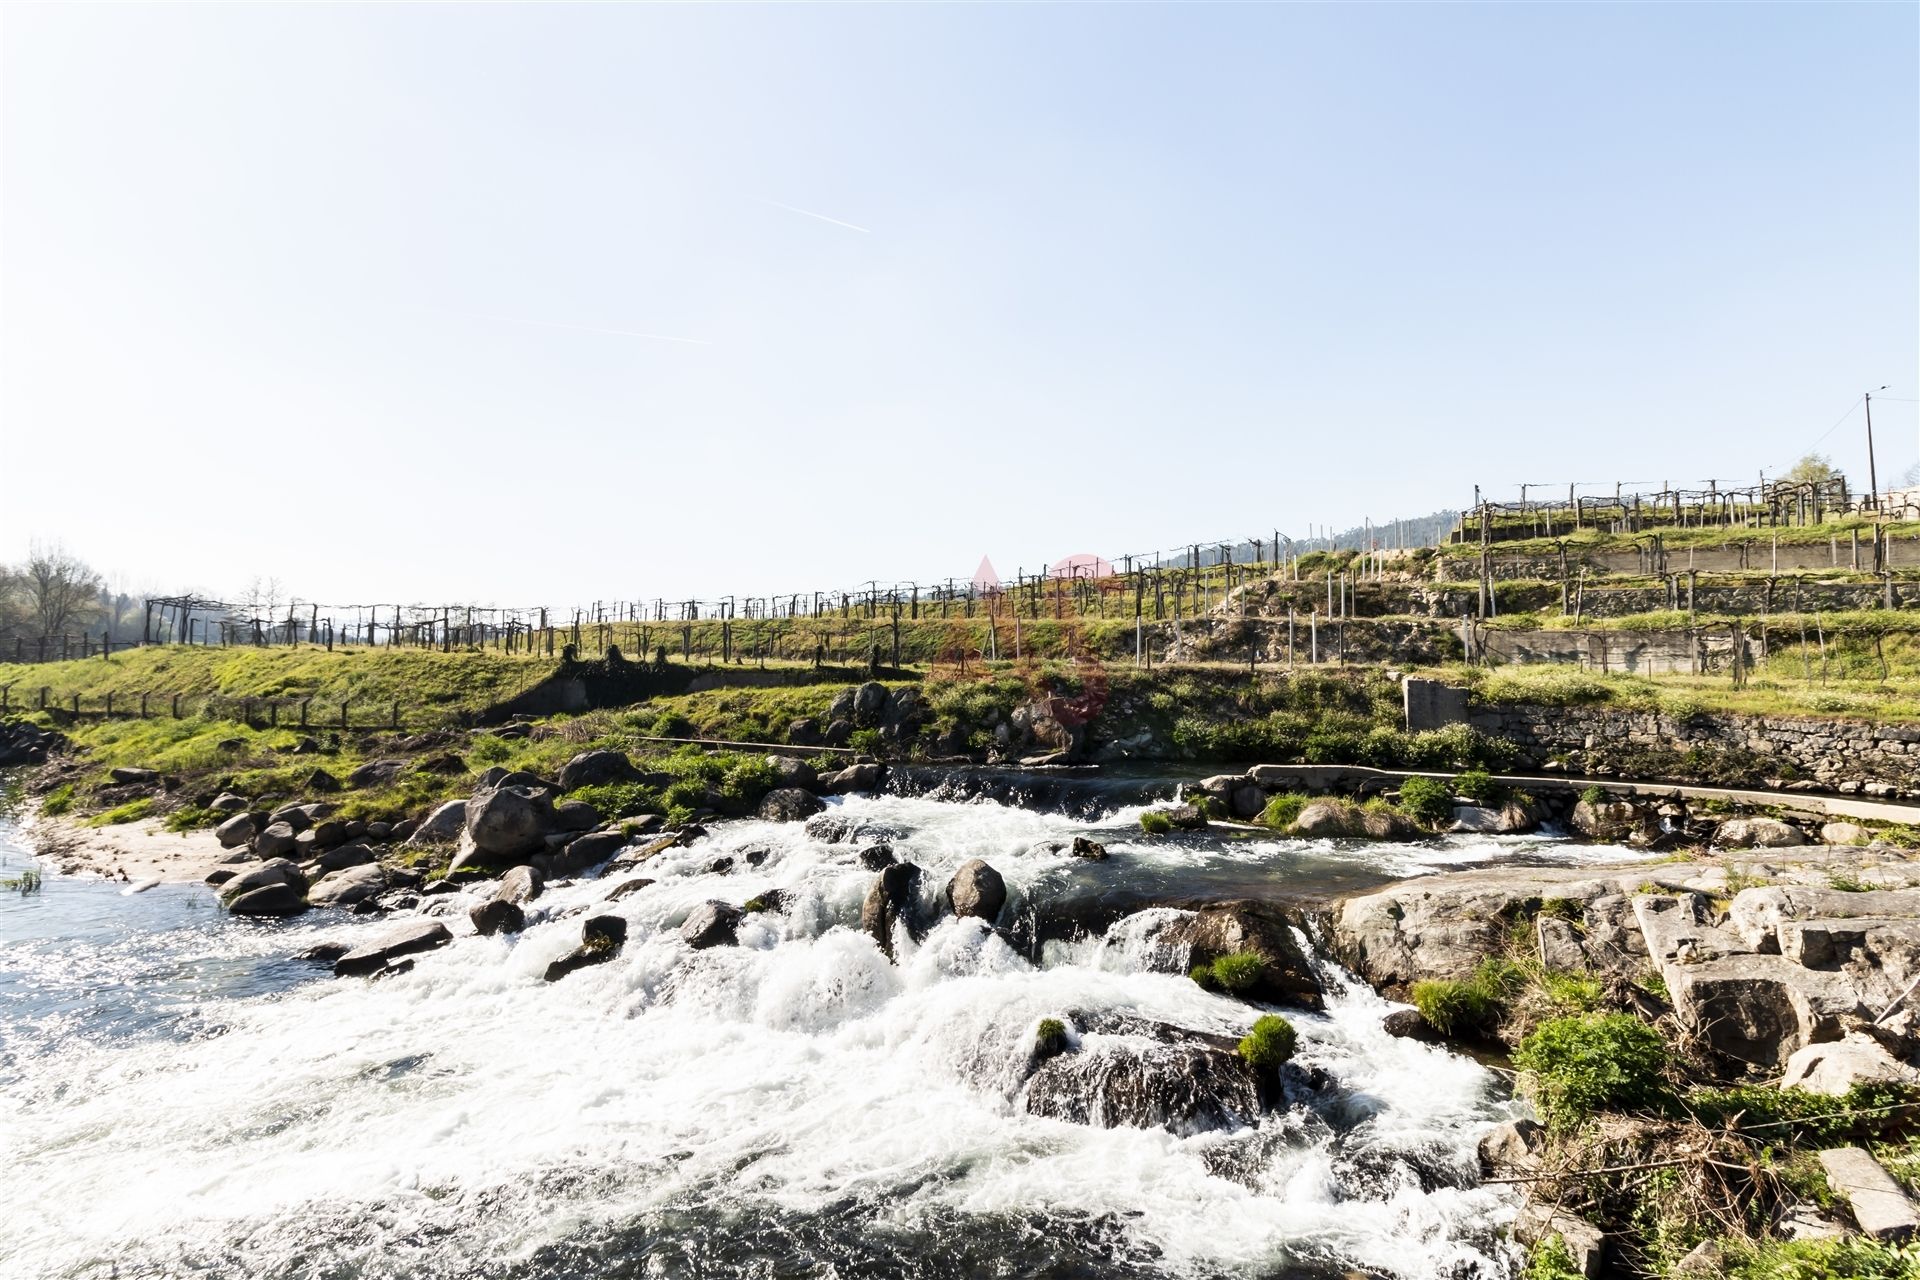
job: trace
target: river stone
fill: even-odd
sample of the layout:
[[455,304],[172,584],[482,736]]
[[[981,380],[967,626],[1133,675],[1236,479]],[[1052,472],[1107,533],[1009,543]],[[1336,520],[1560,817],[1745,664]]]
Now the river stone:
[[1325,1004],[1311,960],[1301,949],[1295,932],[1302,924],[1279,904],[1267,901],[1241,900],[1207,905],[1169,925],[1160,935],[1160,941],[1172,948],[1187,947],[1190,966],[1207,965],[1224,956],[1242,952],[1258,954],[1263,962],[1263,973],[1256,986],[1241,994],[1247,999],[1319,1010]]
[[476,793],[468,803],[465,816],[467,834],[480,854],[506,858],[524,857],[540,851],[547,836],[558,830],[558,820],[549,792],[540,787],[503,782],[493,789]]
[[1544,1144],[1544,1129],[1538,1122],[1522,1118],[1497,1124],[1482,1137],[1478,1145],[1478,1153],[1483,1169],[1489,1173],[1505,1170],[1529,1172],[1540,1165],[1539,1153]]
[[451,800],[436,807],[425,819],[421,820],[405,838],[405,842],[410,845],[450,843],[458,839],[465,829],[467,800]]
[[1397,1038],[1407,1038],[1437,1044],[1444,1039],[1427,1021],[1417,1008],[1393,1010],[1382,1019],[1382,1028],[1386,1033]]
[[381,892],[386,888],[386,873],[377,863],[367,863],[335,871],[317,881],[308,892],[308,902],[315,906],[352,906]]
[[452,935],[443,924],[436,920],[424,920],[410,923],[388,931],[342,955],[334,964],[335,976],[353,976],[373,973],[383,968],[392,960],[438,948],[451,941]]
[[229,903],[239,896],[256,889],[272,885],[287,885],[303,896],[308,886],[307,878],[296,865],[284,858],[275,858],[234,877],[221,886],[219,896],[223,903]]
[[945,894],[948,904],[956,916],[978,918],[991,925],[998,917],[1007,899],[1007,890],[1002,876],[985,861],[977,858],[968,861],[958,869],[946,887]]
[[1622,843],[1638,848],[1648,847],[1657,841],[1662,833],[1659,819],[1654,808],[1623,799],[1612,799],[1598,803],[1582,799],[1575,806],[1568,820],[1575,830],[1595,841],[1610,843]]
[[814,767],[806,761],[795,757],[780,755],[771,755],[766,758],[779,787],[810,790],[818,784],[818,774]]
[[1804,845],[1806,841],[1799,829],[1781,820],[1767,817],[1739,817],[1722,822],[1715,834],[1713,843],[1718,847],[1738,849],[1747,848],[1784,848]]
[[896,861],[892,846],[885,844],[876,844],[860,851],[857,856],[863,868],[873,871],[879,871],[892,864]]
[[273,883],[249,890],[228,900],[227,909],[234,915],[282,917],[297,914],[307,909],[308,903],[298,888],[287,883]]
[[1046,1059],[1028,1080],[1023,1103],[1028,1114],[1101,1127],[1163,1128],[1179,1136],[1253,1126],[1265,1109],[1265,1091],[1257,1073],[1233,1051],[1210,1043],[1141,1043],[1132,1037],[1083,1036],[1080,1050]]
[[296,802],[283,805],[272,811],[268,818],[268,825],[279,823],[288,825],[295,832],[304,830],[311,825],[313,819],[309,816],[307,804]]
[[911,935],[917,932],[917,891],[922,869],[912,863],[895,863],[884,868],[876,878],[863,902],[861,924],[863,931],[874,938],[889,959],[894,958],[893,939],[895,924],[905,923]]
[[246,811],[249,807],[246,798],[231,792],[223,792],[208,804],[208,808],[215,812],[232,814]]
[[621,831],[598,831],[579,836],[568,843],[563,850],[549,857],[557,873],[563,875],[574,874],[612,858],[628,845],[626,836]]
[[619,953],[627,936],[627,923],[624,918],[613,915],[601,915],[587,919],[583,925],[581,946],[574,951],[550,963],[544,974],[546,982],[556,981],[581,968],[610,961]]
[[248,843],[260,830],[264,815],[248,812],[242,812],[220,823],[215,829],[215,834],[222,848],[232,849]]
[[641,775],[625,754],[612,750],[593,750],[576,754],[561,768],[557,781],[562,791],[571,791],[581,787],[637,780]]
[[743,915],[741,908],[720,900],[708,900],[693,909],[686,918],[680,930],[680,937],[693,949],[704,949],[719,945],[733,945],[736,941],[736,928]]
[[601,825],[603,816],[588,802],[566,799],[555,806],[555,813],[559,832],[588,832]]
[[854,792],[870,792],[879,788],[884,772],[884,767],[876,763],[862,763],[849,766],[836,772],[823,775],[819,780],[819,787],[830,794],[842,794]]
[[524,905],[539,896],[545,886],[541,872],[530,866],[518,866],[507,871],[501,878],[491,897],[470,909],[469,916],[478,934],[489,936],[501,932],[517,932],[525,927]]
[[397,759],[376,759],[362,764],[349,773],[348,782],[352,787],[362,788],[391,783],[401,774],[405,767],[405,762]]
[[1873,834],[1865,827],[1849,821],[1840,820],[1827,822],[1820,827],[1819,836],[1821,842],[1831,845],[1857,846],[1871,844]]
[[1878,1041],[1862,1033],[1852,1032],[1839,1041],[1807,1045],[1797,1050],[1787,1059],[1779,1085],[1781,1089],[1798,1088],[1830,1096],[1842,1096],[1856,1085],[1881,1084],[1912,1086],[1920,1082],[1920,1072],[1893,1057]]
[[862,727],[870,728],[878,725],[884,716],[888,701],[888,691],[884,685],[876,681],[869,681],[858,687],[854,694],[851,711],[856,724]]
[[1092,861],[1106,861],[1110,857],[1106,845],[1082,836],[1075,836],[1071,845],[1071,854],[1076,858]]
[[777,822],[801,821],[825,810],[824,803],[808,791],[797,787],[782,787],[770,791],[764,796],[757,810],[757,816],[763,820]]
[[299,847],[295,829],[288,823],[283,821],[270,824],[253,839],[252,848],[256,855],[263,859],[278,859],[292,853]]
[[636,877],[622,881],[614,886],[611,891],[607,893],[603,901],[609,903],[616,901],[640,890],[650,886],[656,882],[652,878]]
[[362,843],[355,842],[324,851],[315,860],[323,871],[330,872],[374,862],[375,856],[370,848]]
[[349,837],[347,823],[337,820],[329,819],[318,822],[300,835],[311,838],[309,843],[322,850],[344,844]]

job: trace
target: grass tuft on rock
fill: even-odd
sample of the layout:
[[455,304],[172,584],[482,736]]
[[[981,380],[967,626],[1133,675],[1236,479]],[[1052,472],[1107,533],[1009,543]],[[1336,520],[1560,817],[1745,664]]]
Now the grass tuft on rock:
[[1276,1015],[1264,1015],[1257,1019],[1248,1035],[1241,1039],[1237,1047],[1239,1055],[1250,1065],[1259,1070],[1268,1071],[1276,1070],[1293,1057],[1297,1046],[1297,1031],[1286,1018]]
[[1067,1034],[1064,1022],[1056,1018],[1042,1018],[1036,1026],[1034,1038],[1034,1050],[1037,1055],[1043,1058],[1056,1056],[1067,1049]]
[[1438,828],[1450,822],[1453,814],[1453,799],[1450,786],[1431,777],[1415,776],[1402,781],[1399,792],[1398,807],[1404,812],[1425,827]]
[[1278,830],[1284,830],[1290,827],[1297,819],[1308,803],[1308,797],[1300,793],[1284,792],[1271,797],[1258,819],[1260,824]]
[[1173,825],[1166,813],[1158,810],[1147,810],[1140,815],[1139,824],[1143,833],[1151,835],[1169,834],[1173,829]]
[[1629,1013],[1591,1013],[1551,1019],[1541,1024],[1523,1040],[1514,1057],[1530,1096],[1549,1127],[1562,1130],[1577,1126],[1601,1109],[1630,1110],[1666,1107],[1673,1099],[1667,1078],[1672,1056],[1658,1031]]

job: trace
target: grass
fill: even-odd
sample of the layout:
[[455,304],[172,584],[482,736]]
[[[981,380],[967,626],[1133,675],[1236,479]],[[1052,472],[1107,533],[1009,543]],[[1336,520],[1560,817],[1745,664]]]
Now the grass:
[[1043,1057],[1051,1057],[1063,1052],[1067,1046],[1067,1037],[1065,1024],[1059,1019],[1053,1018],[1042,1018],[1036,1027],[1034,1037],[1034,1049],[1036,1054]]
[[1672,1058],[1659,1032],[1628,1013],[1590,1013],[1551,1019],[1541,1024],[1523,1040],[1513,1058],[1529,1094],[1550,1128],[1571,1129],[1602,1109],[1630,1110],[1665,1106],[1672,1098],[1667,1078]]
[[1164,811],[1150,809],[1141,814],[1139,824],[1143,833],[1150,835],[1162,835],[1171,833],[1174,828],[1171,820]]
[[1415,776],[1404,779],[1400,784],[1398,806],[1418,823],[1429,828],[1438,828],[1450,822],[1453,814],[1453,800],[1451,788],[1447,784],[1426,776]]
[[1266,977],[1266,963],[1258,954],[1251,952],[1235,952],[1215,959],[1210,964],[1198,965],[1190,970],[1189,977],[1206,990],[1241,996],[1257,988]]
[[141,797],[107,810],[87,819],[85,824],[94,827],[131,823],[151,816],[155,808],[155,800],[151,797]]
[[1300,793],[1283,792],[1275,795],[1270,799],[1257,820],[1262,825],[1278,830],[1285,830],[1293,824],[1309,802],[1309,797]]
[[1273,1072],[1293,1057],[1297,1046],[1297,1031],[1286,1018],[1276,1015],[1264,1015],[1257,1019],[1248,1035],[1239,1041],[1237,1048],[1240,1057],[1257,1070]]
[[1835,869],[1828,872],[1828,885],[1835,890],[1845,892],[1868,892],[1877,887],[1861,878],[1851,872],[1843,869]]

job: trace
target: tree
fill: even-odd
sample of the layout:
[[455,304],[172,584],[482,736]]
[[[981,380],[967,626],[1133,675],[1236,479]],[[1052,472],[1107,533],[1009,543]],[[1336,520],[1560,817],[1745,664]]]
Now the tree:
[[27,562],[15,572],[16,589],[25,604],[27,629],[48,638],[86,629],[101,615],[99,597],[103,584],[101,575],[56,543],[31,545]]
[[1790,485],[1813,484],[1823,484],[1839,477],[1840,473],[1835,470],[1827,456],[1811,453],[1804,456],[1780,477],[1781,481]]

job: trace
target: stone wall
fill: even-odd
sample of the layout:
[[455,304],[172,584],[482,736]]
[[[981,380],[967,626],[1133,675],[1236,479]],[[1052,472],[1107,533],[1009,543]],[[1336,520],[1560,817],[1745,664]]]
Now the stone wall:
[[1471,707],[1467,722],[1480,731],[1506,739],[1518,748],[1515,769],[1538,772],[1556,761],[1573,773],[1588,756],[1637,748],[1751,753],[1777,765],[1788,790],[1826,790],[1883,797],[1908,797],[1920,793],[1920,726],[1802,717],[1757,717],[1705,714],[1677,717],[1662,713],[1599,708],[1507,705]]

